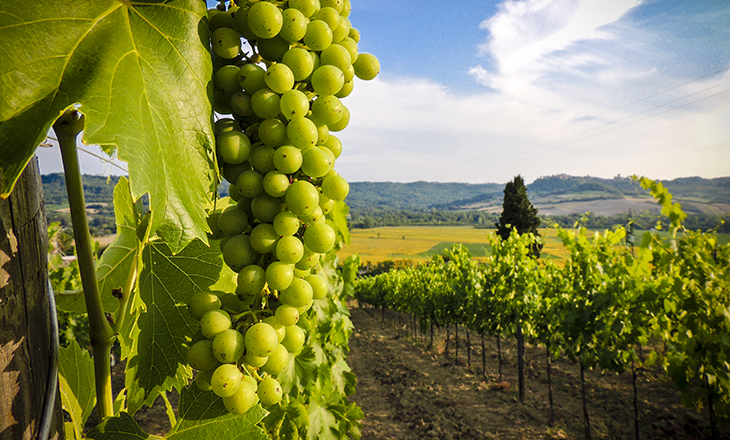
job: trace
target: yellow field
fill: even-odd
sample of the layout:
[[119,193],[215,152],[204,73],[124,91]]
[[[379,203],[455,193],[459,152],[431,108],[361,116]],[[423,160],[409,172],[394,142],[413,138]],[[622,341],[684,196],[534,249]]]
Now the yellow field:
[[[405,226],[401,227],[386,227],[370,229],[356,229],[351,232],[351,245],[342,249],[338,254],[341,260],[354,253],[359,254],[362,262],[368,262],[375,263],[387,260],[409,259],[421,261],[427,260],[431,255],[438,254],[455,243],[461,243],[466,245],[472,255],[479,260],[483,260],[488,252],[489,237],[494,233],[494,229],[478,229],[468,226]],[[545,241],[542,256],[561,260],[568,256],[554,229],[541,229],[540,233]]]

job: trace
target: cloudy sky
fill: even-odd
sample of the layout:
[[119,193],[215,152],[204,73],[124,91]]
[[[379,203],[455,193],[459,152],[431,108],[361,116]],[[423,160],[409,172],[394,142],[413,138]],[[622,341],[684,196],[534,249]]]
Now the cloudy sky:
[[[690,176],[714,177],[730,175],[730,25],[730,2],[723,0],[463,0],[456,2],[425,0],[354,0],[350,20],[361,33],[360,51],[373,53],[380,59],[381,73],[374,81],[358,81],[352,94],[343,101],[353,113],[349,127],[338,134],[345,147],[335,167],[349,181],[394,181],[505,182],[520,173],[529,183],[538,177],[563,173],[604,177],[637,174],[662,179]],[[88,155],[85,172],[117,172]],[[42,151],[42,172],[53,172],[53,151]]]

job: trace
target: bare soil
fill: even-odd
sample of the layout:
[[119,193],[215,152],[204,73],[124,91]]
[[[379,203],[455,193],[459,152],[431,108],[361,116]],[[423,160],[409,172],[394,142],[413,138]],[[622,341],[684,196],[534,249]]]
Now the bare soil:
[[[455,360],[454,332],[452,327],[448,357],[445,351],[445,330],[437,333],[433,347],[427,348],[431,338],[419,334],[415,340],[404,318],[387,314],[383,324],[380,309],[364,309],[353,304],[350,308],[355,329],[350,340],[351,351],[348,360],[358,379],[357,393],[350,398],[361,406],[365,414],[362,431],[362,440],[405,439],[585,439],[579,366],[564,360],[553,360],[551,373],[553,386],[554,414],[549,407],[545,349],[527,345],[526,351],[526,395],[524,403],[519,403],[517,386],[516,346],[514,340],[502,340],[502,381],[498,376],[498,355],[495,338],[486,338],[487,378],[482,375],[480,336],[472,334],[469,367],[464,328],[459,333],[458,364]],[[638,386],[640,430],[640,439],[698,439],[711,438],[707,411],[699,413],[682,405],[680,396],[663,374],[645,372],[639,376]],[[586,375],[587,408],[593,439],[635,439],[632,375],[630,371],[621,375],[589,371]],[[729,426],[722,426],[719,438],[730,438]]]

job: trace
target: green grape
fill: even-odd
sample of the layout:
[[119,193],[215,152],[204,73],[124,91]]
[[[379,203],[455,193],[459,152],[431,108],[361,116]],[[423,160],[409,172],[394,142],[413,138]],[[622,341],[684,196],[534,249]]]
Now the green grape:
[[380,68],[379,61],[374,55],[367,53],[360,53],[357,58],[353,63],[353,66],[355,70],[355,75],[362,80],[371,80],[375,78],[379,72]]
[[267,357],[271,355],[278,344],[278,338],[276,330],[270,325],[264,322],[260,322],[249,327],[245,334],[245,344],[248,351],[254,356]]
[[211,38],[213,51],[222,58],[227,59],[232,59],[239,55],[241,47],[241,42],[239,34],[233,29],[226,27],[222,27],[212,31]]
[[354,87],[354,81],[349,81],[344,83],[341,89],[338,93],[335,94],[335,96],[342,99],[350,95]]
[[215,13],[209,17],[208,26],[209,30],[212,32],[219,28],[234,28],[234,21],[233,14],[221,11],[215,10],[219,13]]
[[249,161],[256,171],[263,175],[276,169],[273,159],[275,152],[274,148],[264,145],[259,145],[252,149],[249,159]]
[[322,214],[325,215],[331,212],[334,207],[335,203],[336,202],[323,194],[320,194],[319,206],[322,211]]
[[258,39],[257,42],[259,53],[263,58],[269,61],[275,61],[277,62],[282,60],[284,55],[290,48],[290,43],[278,35],[270,39]]
[[272,197],[283,197],[290,183],[287,175],[277,170],[268,172],[264,177],[263,182],[264,191]]
[[213,369],[206,371],[198,371],[195,375],[194,381],[197,387],[202,391],[207,392],[212,390],[210,382],[212,377]]
[[286,327],[294,325],[298,322],[299,318],[299,314],[298,310],[294,307],[287,305],[281,304],[275,311],[275,318],[282,326]]
[[232,322],[229,314],[223,310],[216,309],[214,310],[209,310],[203,314],[200,320],[200,329],[203,336],[207,339],[211,340],[219,333],[230,328]]
[[327,48],[332,42],[332,38],[333,38],[331,29],[325,21],[316,19],[308,24],[304,38],[304,42],[310,50],[321,51]]
[[342,41],[337,44],[347,49],[350,55],[350,60],[357,60],[359,53],[358,45],[353,39],[349,37],[345,37]]
[[281,62],[285,64],[290,68],[294,77],[295,81],[303,81],[311,75],[315,66],[315,61],[310,52],[303,48],[299,47],[295,47],[288,50],[284,55]]
[[268,406],[278,404],[282,399],[283,392],[281,386],[277,380],[271,377],[268,377],[261,381],[258,387],[257,394],[262,404]]
[[313,294],[313,299],[321,299],[325,297],[329,291],[329,285],[327,281],[324,277],[315,274],[311,274],[305,278],[312,288]]
[[191,368],[200,371],[206,371],[214,368],[219,364],[213,353],[212,348],[212,341],[207,339],[195,343],[188,349],[187,356],[187,361]]
[[344,6],[344,1],[342,0],[320,0],[320,4],[322,8],[329,7],[333,7],[339,15],[342,11]]
[[318,145],[323,143],[326,142],[329,137],[329,127],[325,124],[317,124],[318,138]]
[[308,226],[317,223],[321,223],[325,221],[323,212],[319,204],[312,213],[308,215],[302,216],[299,218]]
[[332,249],[336,238],[336,234],[330,226],[325,223],[316,223],[306,228],[304,236],[304,244],[310,249],[319,253],[325,253]]
[[238,388],[234,394],[230,396],[221,398],[225,407],[230,413],[238,415],[244,414],[255,404],[258,397],[256,392],[257,388],[255,384],[253,384],[247,380],[242,380]]
[[282,262],[290,264],[295,264],[303,257],[304,251],[304,246],[298,237],[290,236],[283,236],[278,241],[275,249],[276,257]]
[[301,225],[301,222],[297,216],[293,213],[289,211],[282,211],[276,215],[273,221],[273,225],[277,233],[282,237],[287,236],[292,236],[297,233]]
[[239,298],[237,294],[233,293],[220,293],[221,303],[221,308],[228,311],[229,310],[235,314],[241,313],[248,308],[248,304],[247,304]]
[[305,246],[305,250],[303,258],[294,266],[298,269],[303,270],[309,269],[316,266],[319,262],[320,254],[312,250]]
[[247,352],[243,360],[246,364],[252,366],[250,367],[258,368],[262,367],[267,361],[267,357],[261,356],[254,356],[251,352]]
[[191,296],[188,302],[188,310],[191,316],[196,320],[200,320],[204,313],[210,310],[220,309],[221,305],[221,301],[219,297],[211,292],[205,291],[198,292]]
[[238,235],[230,238],[225,244],[222,249],[222,252],[224,261],[233,271],[238,272],[245,266],[255,263],[259,256],[259,254],[251,247],[249,235]]
[[237,77],[240,87],[247,93],[252,94],[266,87],[265,78],[265,70],[256,64],[250,63],[249,64],[245,64],[239,69]]
[[217,224],[218,227],[223,234],[230,236],[242,234],[248,227],[249,223],[247,214],[241,210],[236,205],[228,208],[220,214]]
[[306,95],[302,92],[298,90],[288,90],[280,97],[280,109],[282,114],[289,120],[294,119],[292,118],[306,116],[309,110],[309,101]]
[[338,122],[329,125],[331,132],[337,132],[341,131],[346,128],[349,123],[350,117],[350,113],[347,107],[343,105],[342,108],[342,118]]
[[[265,372],[272,376],[277,376],[288,366],[291,356],[288,350],[283,345],[279,344],[274,351],[271,356],[269,356],[266,363],[260,368]],[[285,335],[285,327],[281,326]]]
[[351,26],[350,21],[346,17],[340,16],[338,25],[333,31],[333,43],[339,43],[348,37]]
[[259,172],[255,170],[249,170],[241,172],[236,181],[236,185],[241,195],[248,198],[254,198],[263,192],[263,175]]
[[316,188],[310,183],[306,181],[300,180],[291,184],[287,190],[285,197],[287,208],[295,214],[300,215],[307,215],[313,212],[316,207],[318,206],[319,194]]
[[300,314],[300,316],[306,313],[312,306],[314,301],[312,298],[308,303],[303,306],[297,308]]
[[334,154],[335,158],[340,157],[342,150],[342,144],[339,138],[333,135],[330,135],[327,140],[322,145],[327,148]]
[[330,160],[330,156],[319,148],[311,148],[303,153],[302,171],[307,175],[314,178],[322,177],[330,171],[332,164]]
[[291,353],[297,354],[301,349],[305,341],[305,334],[303,330],[299,327],[295,325],[286,327],[286,335],[284,339],[281,344]]
[[351,1],[349,0],[343,0],[343,7],[340,15],[346,18],[350,16],[351,11]]
[[339,26],[339,12],[335,8],[323,6],[314,16],[316,20],[322,20],[327,24],[331,31],[335,29]]
[[244,352],[244,340],[243,335],[234,329],[227,329],[217,334],[212,341],[212,350],[215,357],[220,363],[236,363],[242,356]]
[[257,265],[248,265],[239,272],[237,278],[237,285],[236,292],[244,295],[248,295],[252,296],[260,294],[263,290],[265,286],[265,272],[263,268]]
[[289,0],[289,7],[299,10],[306,17],[310,17],[316,13],[319,8],[315,0]]
[[[343,70],[344,79],[346,84],[347,83],[351,82],[354,80],[355,74],[354,68],[352,65],[348,65],[346,69]],[[344,88],[344,83],[343,86]]]
[[248,157],[251,150],[251,146],[249,138],[243,133],[239,131],[232,130],[224,133],[217,136],[216,141],[216,152],[224,162],[234,165],[243,163]]
[[349,185],[345,179],[338,174],[326,176],[322,183],[322,190],[324,195],[331,199],[338,201],[344,200],[349,192]]
[[234,27],[240,36],[244,37],[246,40],[250,41],[256,39],[256,37],[250,29],[247,21],[249,9],[248,7],[242,7],[237,10],[234,15]]
[[318,139],[318,133],[316,125],[313,121],[305,117],[298,117],[290,120],[287,126],[287,136],[289,140],[294,146],[303,150],[315,146]]
[[303,159],[301,150],[293,146],[286,145],[280,147],[275,151],[274,158],[274,163],[277,169],[283,173],[288,174],[292,174],[299,170]]
[[[233,164],[223,163],[222,171],[224,178],[229,182],[233,184],[229,187],[235,187],[235,182],[238,176],[243,171],[251,169],[251,165],[246,161],[239,164]],[[237,201],[240,197],[240,193],[238,193],[236,187],[235,193],[238,197],[234,198],[233,193],[229,188],[229,195]]]
[[[286,126],[282,121],[277,118],[271,118],[263,121],[259,126],[258,131],[258,135],[260,139],[265,145],[276,148],[287,142],[286,131]],[[285,94],[280,101],[283,104]]]
[[340,69],[332,65],[322,65],[316,69],[312,75],[311,83],[315,92],[321,96],[330,95],[334,95],[340,91],[344,84],[344,75]]
[[222,239],[225,235],[218,227],[217,222],[222,212],[214,211],[209,214],[206,220],[211,232],[207,234],[210,239]]
[[[242,196],[241,195],[237,188],[234,183],[234,185],[229,185],[228,189],[229,195],[229,196],[232,200],[237,202]],[[216,226],[217,228],[217,223]]]
[[284,290],[290,285],[294,277],[293,272],[294,266],[286,263],[277,261],[278,262],[273,262],[266,268],[265,273],[266,280],[270,288],[274,290]]
[[286,330],[284,326],[277,321],[275,316],[269,316],[262,321],[270,325],[274,328],[277,333],[277,337],[280,343],[285,336]]
[[273,222],[277,214],[279,214],[282,210],[282,205],[280,199],[272,196],[264,192],[251,201],[250,206],[253,213],[252,215],[258,220],[262,222]]
[[254,112],[259,118],[266,119],[273,118],[279,115],[280,109],[280,96],[268,88],[262,88],[253,93],[251,100],[251,105]]
[[318,122],[329,125],[338,122],[343,116],[343,106],[339,98],[333,95],[329,95],[325,96],[321,96],[312,102],[312,118]]
[[294,43],[304,38],[307,29],[308,19],[299,9],[289,8],[282,12],[283,20],[283,24],[279,34],[280,37],[289,42]]
[[240,90],[238,78],[239,68],[234,65],[225,65],[217,70],[214,75],[214,88],[216,93],[220,95],[224,99],[230,101],[231,96],[236,92]]
[[235,119],[227,118],[222,118],[215,121],[214,126],[214,134],[216,137],[219,135],[232,130],[241,131],[241,127],[239,123]]
[[271,224],[267,223],[262,223],[253,228],[250,234],[250,242],[252,247],[257,251],[263,254],[273,252],[279,237]]
[[231,96],[230,103],[231,108],[235,114],[242,116],[249,116],[253,115],[253,110],[251,106],[251,96],[249,93],[239,90]]
[[311,286],[304,279],[298,278],[294,278],[289,286],[280,293],[280,301],[282,304],[289,305],[293,307],[301,307],[309,303],[313,297],[313,292]]
[[260,38],[272,38],[278,34],[282,27],[283,21],[282,13],[278,7],[270,2],[261,1],[252,5],[249,11],[247,17],[248,26],[253,34]]
[[361,42],[360,41],[360,31],[353,27],[352,26],[348,35],[351,38],[357,43]]
[[294,76],[290,68],[286,64],[280,63],[276,63],[269,67],[265,76],[265,80],[268,87],[273,91],[279,94],[282,94],[292,89],[294,82]]
[[213,392],[220,397],[229,397],[235,394],[242,381],[242,375],[235,364],[224,364],[217,367],[213,373],[211,379],[211,387]]

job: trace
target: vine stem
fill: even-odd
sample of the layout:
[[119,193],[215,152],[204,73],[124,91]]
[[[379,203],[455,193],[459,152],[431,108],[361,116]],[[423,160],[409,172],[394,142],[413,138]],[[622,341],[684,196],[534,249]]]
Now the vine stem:
[[61,151],[78,261],[90,327],[90,335],[93,352],[97,405],[100,420],[106,417],[114,415],[111,378],[110,352],[116,336],[105,315],[97,283],[91,239],[86,212],[81,175],[76,146],[76,139],[84,126],[84,116],[75,110],[67,110],[53,125]]

